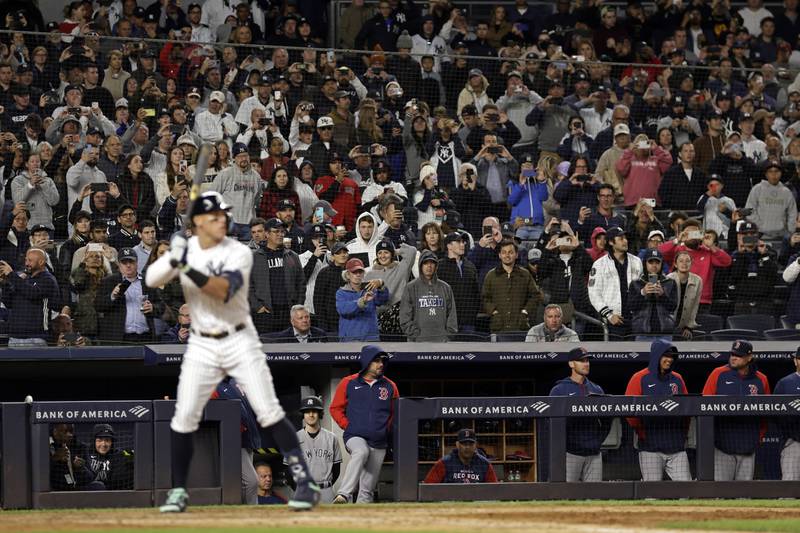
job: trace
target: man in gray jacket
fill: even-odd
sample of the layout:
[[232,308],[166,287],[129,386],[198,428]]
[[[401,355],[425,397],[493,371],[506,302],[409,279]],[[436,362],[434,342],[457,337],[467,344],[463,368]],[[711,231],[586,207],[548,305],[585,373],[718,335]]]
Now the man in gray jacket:
[[[232,206],[231,213],[233,221],[233,235],[244,241],[250,241],[250,231],[249,222],[254,217],[255,207],[260,202],[262,181],[260,175],[252,168],[247,146],[242,143],[234,143],[232,151],[234,164],[221,171],[215,178],[210,189],[220,193],[228,204]],[[283,322],[284,326],[288,319]]]
[[521,138],[512,148],[516,149],[533,145],[537,141],[538,130],[536,125],[526,125],[526,118],[533,108],[543,100],[535,91],[530,90],[523,82],[521,72],[513,71],[507,75],[507,88],[505,92],[496,102],[499,110],[506,113],[509,120],[520,130]]
[[420,254],[419,265],[420,277],[407,285],[400,304],[399,322],[409,341],[416,342],[447,342],[450,335],[457,333],[458,327],[455,302],[451,288],[446,282],[439,280],[436,274],[438,267],[438,260],[435,254],[429,250],[425,250]]
[[284,247],[283,240],[285,233],[285,226],[277,217],[266,221],[265,228],[267,233],[265,243],[254,251],[249,290],[249,302],[255,325],[260,334],[282,331],[289,321],[291,306],[305,302],[305,277],[299,256],[289,248]]
[[538,126],[539,130],[538,140],[540,152],[540,156],[546,153],[558,157],[556,151],[565,132],[568,128],[568,122],[572,116],[577,114],[570,106],[564,103],[564,87],[561,81],[553,80],[548,90],[548,96],[531,111],[526,118],[526,124],[530,126]]

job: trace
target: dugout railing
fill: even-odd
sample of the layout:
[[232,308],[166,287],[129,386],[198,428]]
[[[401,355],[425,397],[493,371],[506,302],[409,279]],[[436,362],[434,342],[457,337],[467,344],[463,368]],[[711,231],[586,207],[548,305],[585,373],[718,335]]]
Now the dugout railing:
[[[691,498],[794,498],[800,496],[800,481],[763,480],[745,481],[714,481],[714,449],[715,417],[746,416],[768,418],[800,416],[800,399],[796,396],[700,396],[685,395],[672,397],[618,396],[561,397],[401,398],[397,401],[394,422],[394,500],[401,501],[504,500]],[[695,479],[691,481],[640,481],[566,482],[566,464],[567,420],[571,417],[621,418],[636,417],[682,417],[695,419]],[[535,482],[452,484],[426,484],[420,482],[418,423],[427,420],[533,419],[537,425],[547,424],[546,439],[538,448],[544,458],[540,478],[548,480]],[[481,435],[478,431],[477,438],[480,447]]]

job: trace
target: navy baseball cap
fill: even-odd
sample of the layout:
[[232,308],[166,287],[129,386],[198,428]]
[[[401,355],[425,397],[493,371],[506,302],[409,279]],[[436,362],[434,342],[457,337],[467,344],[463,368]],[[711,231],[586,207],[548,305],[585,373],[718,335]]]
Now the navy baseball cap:
[[576,361],[586,359],[591,359],[594,357],[583,347],[576,347],[569,351],[568,356],[568,361]]
[[745,221],[739,226],[738,233],[743,233],[758,232],[758,226],[754,223],[749,221]]
[[247,154],[248,150],[247,146],[243,143],[238,143],[238,142],[233,145],[232,150],[232,155],[234,158],[239,155],[243,153]]
[[458,431],[457,438],[457,442],[463,443],[464,442],[477,442],[476,435],[474,430],[470,428],[463,428]]
[[384,251],[388,251],[394,254],[395,250],[394,244],[390,240],[384,239],[377,243],[376,248],[376,252]]
[[463,242],[464,238],[462,234],[458,232],[452,232],[448,234],[447,234],[444,240],[445,245],[450,244],[450,243],[459,241]]
[[224,200],[221,194],[215,191],[207,191],[195,199],[190,209],[189,214],[190,218],[198,215],[216,212],[219,211],[227,211],[231,208]]
[[643,258],[645,262],[653,260],[657,260],[663,263],[663,257],[660,251],[656,249],[647,249]]
[[94,438],[114,438],[114,431],[111,425],[107,424],[95,424],[93,430]]
[[313,396],[302,398],[300,412],[311,410],[324,411],[322,401],[319,397]]
[[343,250],[347,251],[347,247],[345,243],[339,241],[335,243],[334,244],[331,249],[331,253],[334,255],[342,251]]
[[326,232],[324,226],[321,224],[316,224],[312,226],[312,228],[311,233],[312,237],[324,237],[326,236]]
[[137,254],[130,248],[124,248],[119,251],[118,260],[119,262],[126,261],[134,261],[138,260]]
[[621,228],[617,227],[613,227],[606,231],[607,238],[609,242],[610,241],[617,237],[624,236],[626,235],[626,232]]
[[794,358],[800,358],[800,348],[799,346],[793,355]]
[[278,203],[277,207],[277,211],[279,212],[284,210],[291,209],[295,210],[297,208],[296,207],[293,201],[289,199],[283,199]]
[[285,225],[280,219],[274,218],[270,218],[272,219],[267,220],[265,225],[265,229],[269,230],[274,229],[285,229]]
[[741,356],[745,356],[751,354],[753,350],[752,344],[748,341],[739,339],[734,341],[731,350],[731,355]]

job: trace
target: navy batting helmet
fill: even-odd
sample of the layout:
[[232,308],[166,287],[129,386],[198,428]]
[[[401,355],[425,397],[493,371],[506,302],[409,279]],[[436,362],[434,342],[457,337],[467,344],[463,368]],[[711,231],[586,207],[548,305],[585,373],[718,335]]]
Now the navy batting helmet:
[[231,207],[231,206],[227,204],[220,193],[213,191],[208,191],[203,193],[194,200],[189,211],[189,217],[192,218],[197,215],[221,211],[228,213]]

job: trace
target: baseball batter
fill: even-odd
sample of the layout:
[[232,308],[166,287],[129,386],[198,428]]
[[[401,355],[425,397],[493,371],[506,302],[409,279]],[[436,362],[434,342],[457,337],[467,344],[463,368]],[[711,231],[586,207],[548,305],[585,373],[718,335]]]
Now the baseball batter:
[[322,400],[314,395],[302,399],[300,411],[303,415],[303,428],[296,433],[309,468],[310,473],[315,482],[321,489],[321,501],[327,503],[332,502],[334,498],[333,487],[339,476],[342,459],[340,446],[334,433],[320,426],[320,422],[324,412]]
[[311,509],[319,500],[319,488],[310,476],[294,430],[277,399],[271,374],[266,362],[257,333],[252,322],[248,301],[248,282],[253,262],[252,253],[246,246],[226,236],[230,221],[228,207],[219,193],[209,191],[202,194],[192,204],[189,214],[195,235],[188,239],[180,232],[171,238],[170,250],[148,268],[145,282],[151,287],[162,286],[179,275],[186,302],[191,306],[192,331],[181,367],[175,412],[171,422],[173,486],[160,512],[184,512],[188,503],[186,481],[193,450],[193,434],[198,428],[205,405],[219,382],[227,375],[233,377],[243,389],[261,426],[268,429],[286,459],[297,489],[288,506],[296,510]]

